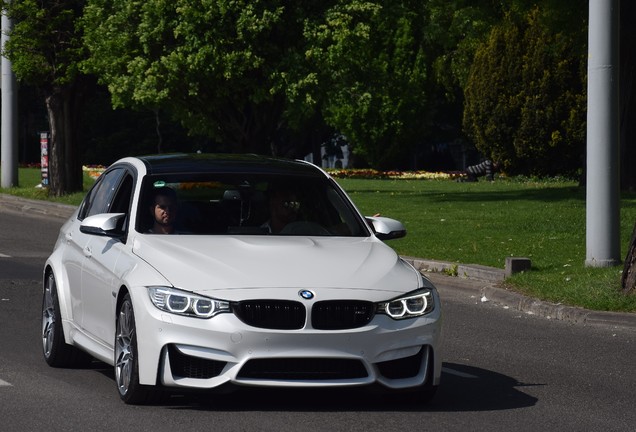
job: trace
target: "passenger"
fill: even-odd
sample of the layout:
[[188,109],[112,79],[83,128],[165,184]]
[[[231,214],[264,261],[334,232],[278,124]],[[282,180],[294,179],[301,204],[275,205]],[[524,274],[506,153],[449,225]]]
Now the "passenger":
[[153,225],[146,233],[159,234],[173,234],[175,231],[175,224],[177,216],[177,199],[176,192],[172,189],[168,187],[162,187],[153,190],[153,200],[150,208],[150,212],[153,217]]
[[290,223],[296,221],[300,207],[300,203],[295,192],[288,188],[282,187],[273,187],[268,191],[269,203],[269,207],[270,219],[262,226],[272,233],[280,233],[283,228]]

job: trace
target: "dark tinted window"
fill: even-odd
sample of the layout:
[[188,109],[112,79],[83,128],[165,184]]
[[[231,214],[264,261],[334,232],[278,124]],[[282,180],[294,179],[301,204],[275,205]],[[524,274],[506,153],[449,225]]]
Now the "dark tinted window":
[[151,204],[153,199],[153,190],[167,186],[175,191],[178,199],[177,232],[183,234],[239,234],[284,235],[347,236],[368,236],[369,232],[349,200],[335,184],[325,177],[313,176],[278,176],[262,174],[227,174],[205,175],[188,174],[180,175],[149,176],[145,178],[138,213],[138,231],[146,233],[152,224]]
[[122,168],[111,170],[106,172],[99,177],[98,181],[86,196],[80,208],[79,219],[82,220],[86,217],[103,213],[108,213],[112,198],[116,191],[122,177],[126,171]]

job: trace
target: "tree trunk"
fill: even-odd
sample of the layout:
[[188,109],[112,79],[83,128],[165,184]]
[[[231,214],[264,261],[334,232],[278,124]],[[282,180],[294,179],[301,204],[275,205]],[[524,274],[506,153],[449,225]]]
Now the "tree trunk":
[[632,234],[628,250],[627,255],[624,261],[624,266],[621,283],[622,290],[624,294],[636,294],[636,223],[635,225]]
[[83,178],[81,162],[79,157],[78,126],[77,121],[82,93],[73,91],[73,87],[56,87],[44,98],[49,119],[50,136],[49,145],[49,194],[56,197],[83,190]]

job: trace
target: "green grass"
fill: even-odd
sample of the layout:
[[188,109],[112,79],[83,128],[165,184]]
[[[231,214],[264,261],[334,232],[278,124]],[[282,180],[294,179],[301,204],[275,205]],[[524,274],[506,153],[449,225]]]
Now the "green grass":
[[[18,187],[10,188],[0,188],[0,193],[10,194],[16,196],[32,199],[47,200],[59,203],[74,205],[79,205],[86,192],[79,192],[59,197],[49,197],[47,189],[35,187],[41,183],[41,170],[34,168],[20,168],[18,171]],[[88,190],[95,181],[89,176],[84,173],[83,185],[84,183],[84,191]]]
[[[526,257],[532,260],[532,270],[512,277],[506,281],[510,288],[541,299],[598,310],[636,311],[636,296],[626,297],[620,293],[620,278],[622,267],[600,268],[585,268],[585,190],[572,181],[537,181],[499,180],[495,182],[461,183],[448,180],[375,180],[341,179],[340,183],[364,214],[378,213],[401,220],[406,226],[408,234],[404,239],[391,241],[390,245],[403,255],[468,264],[477,264],[503,268],[507,256]],[[623,194],[621,201],[621,234],[622,258],[626,253],[636,216],[636,194]]]
[[[532,270],[512,277],[505,282],[511,288],[528,295],[549,301],[599,310],[636,312],[636,296],[625,296],[620,293],[620,279],[622,266],[607,268],[585,268],[585,190],[573,182],[564,181],[498,180],[494,182],[460,183],[449,180],[382,180],[338,179],[340,183],[363,213],[368,215],[378,213],[401,220],[406,226],[408,234],[405,238],[388,242],[402,255],[468,264],[477,264],[503,268],[507,256],[528,257],[532,262]],[[7,193],[33,199],[48,199],[45,190],[34,188],[40,181],[40,172],[36,169],[19,169],[19,188],[0,189],[0,193]],[[625,256],[636,217],[636,194],[624,193],[621,198],[621,258]],[[78,206],[83,196],[82,192],[53,200]],[[85,175],[85,190],[94,181]]]

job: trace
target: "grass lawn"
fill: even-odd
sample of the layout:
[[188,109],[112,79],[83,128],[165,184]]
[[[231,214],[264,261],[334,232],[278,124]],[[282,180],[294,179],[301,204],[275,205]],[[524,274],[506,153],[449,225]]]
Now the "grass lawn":
[[[50,198],[46,189],[36,188],[41,182],[41,171],[37,168],[20,168],[18,171],[18,181],[19,187],[15,188],[0,188],[0,193],[4,193],[31,199],[49,200],[54,202],[73,205],[79,205],[86,192],[80,192],[57,198]],[[84,191],[88,191],[95,180],[85,173],[83,181]]]
[[[585,268],[585,190],[573,182],[552,180],[544,181],[501,179],[494,182],[460,183],[450,180],[397,180],[337,179],[363,213],[369,215],[377,213],[400,220],[405,224],[408,234],[405,238],[388,242],[402,255],[468,264],[480,264],[503,269],[506,256],[528,257],[532,262],[532,270],[512,277],[505,282],[510,288],[531,296],[554,302],[584,307],[589,309],[636,312],[636,296],[624,297],[619,291],[622,266],[607,268]],[[636,193],[623,193],[621,200],[621,259],[625,256],[636,217]],[[45,191],[34,187],[40,180],[39,169],[19,169],[19,189],[0,189],[0,193],[8,193],[34,199],[48,199]],[[63,203],[78,205],[83,195],[79,193],[54,200]],[[94,180],[85,175],[85,190]]]
[[[585,267],[586,250],[585,190],[573,182],[557,181],[541,181],[499,180],[494,182],[460,183],[449,180],[375,180],[341,179],[340,183],[365,215],[377,213],[401,220],[406,226],[408,234],[404,239],[390,241],[390,245],[403,255],[468,264],[480,264],[504,269],[506,256],[528,257],[532,262],[532,270],[512,277],[505,282],[509,287],[523,293],[549,301],[600,310],[629,311],[636,312],[636,296],[625,297],[619,291],[622,266],[602,269]],[[621,201],[621,258],[625,256],[636,217],[636,194],[623,194]]]

